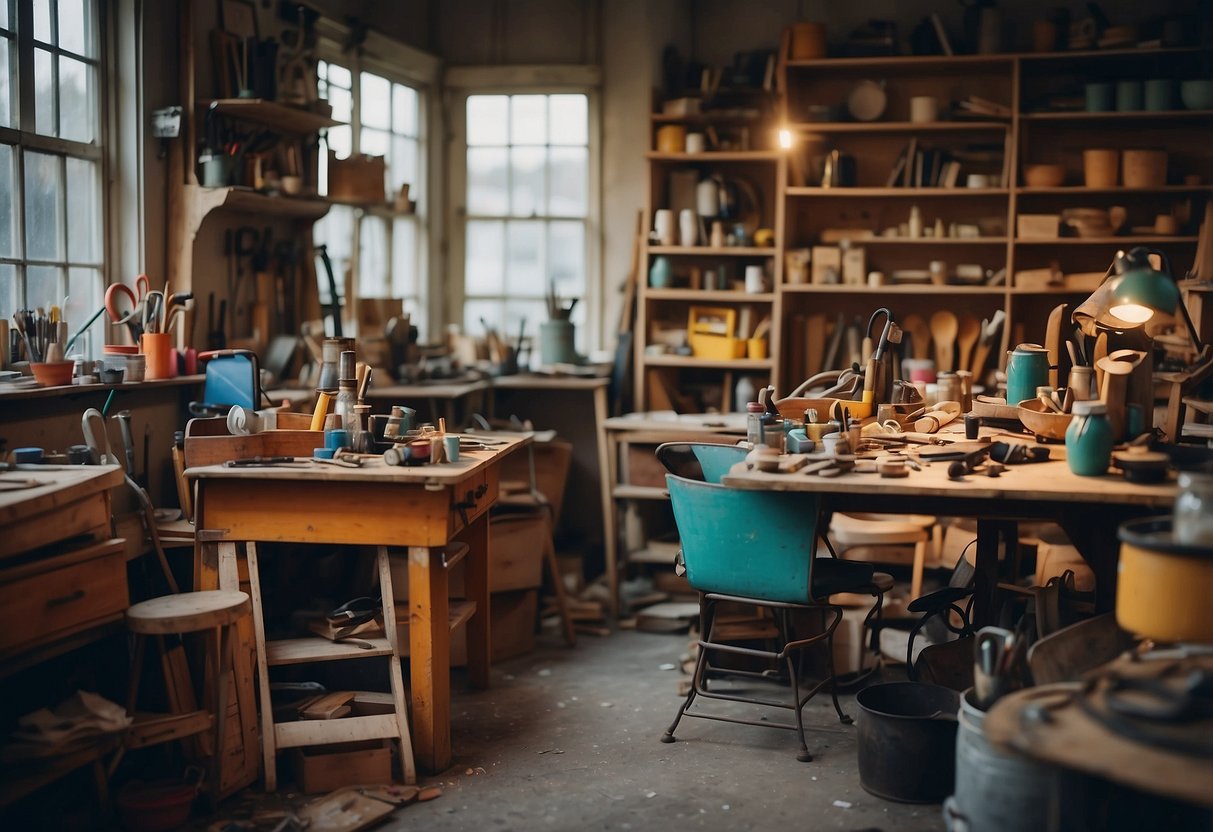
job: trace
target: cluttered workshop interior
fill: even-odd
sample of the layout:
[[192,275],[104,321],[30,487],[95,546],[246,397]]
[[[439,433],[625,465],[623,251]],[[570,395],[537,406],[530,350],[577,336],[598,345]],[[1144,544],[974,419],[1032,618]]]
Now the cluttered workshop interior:
[[813,2],[805,0],[0,0],[0,825],[7,829],[103,830],[623,829],[1213,830],[1213,6],[1200,0]]

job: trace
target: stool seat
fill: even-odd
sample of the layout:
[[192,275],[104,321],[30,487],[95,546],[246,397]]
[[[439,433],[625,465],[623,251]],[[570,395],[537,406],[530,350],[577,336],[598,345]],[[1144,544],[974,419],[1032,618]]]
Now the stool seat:
[[202,631],[232,624],[251,610],[250,596],[243,591],[208,590],[158,597],[132,605],[126,612],[127,625],[132,632],[147,635],[162,635]]

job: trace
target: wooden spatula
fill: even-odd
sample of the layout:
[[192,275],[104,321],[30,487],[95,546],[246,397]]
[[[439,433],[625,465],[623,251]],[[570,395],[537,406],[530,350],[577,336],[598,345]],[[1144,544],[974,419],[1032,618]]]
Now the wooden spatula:
[[954,368],[953,352],[959,327],[957,316],[949,310],[939,310],[932,315],[930,321],[930,328],[935,348],[936,369],[940,372],[951,372]]
[[912,340],[912,348],[914,359],[927,359],[930,354],[930,331],[925,320],[919,314],[909,314],[901,324],[903,330],[910,333]]
[[981,333],[981,322],[972,315],[965,313],[960,318],[957,338],[958,350],[956,367],[960,369],[969,370],[971,366],[972,351]]

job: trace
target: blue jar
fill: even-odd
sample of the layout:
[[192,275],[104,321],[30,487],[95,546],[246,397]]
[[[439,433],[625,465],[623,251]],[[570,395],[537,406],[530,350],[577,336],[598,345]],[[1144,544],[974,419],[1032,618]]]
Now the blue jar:
[[653,259],[649,273],[649,286],[652,288],[667,288],[671,286],[673,278],[673,273],[672,266],[668,258],[662,256],[658,256]]
[[1100,476],[1106,474],[1114,442],[1112,426],[1108,418],[1106,405],[1099,401],[1080,401],[1073,404],[1073,417],[1065,435],[1067,462],[1072,473],[1079,476]]

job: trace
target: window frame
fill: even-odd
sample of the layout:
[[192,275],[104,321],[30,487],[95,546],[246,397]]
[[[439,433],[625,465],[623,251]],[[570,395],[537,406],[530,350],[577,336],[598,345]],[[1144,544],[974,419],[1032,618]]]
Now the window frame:
[[603,334],[602,316],[595,311],[603,309],[602,250],[602,200],[601,177],[602,138],[601,119],[601,69],[594,66],[554,65],[550,66],[482,67],[460,67],[448,69],[445,78],[450,145],[448,172],[448,209],[445,223],[448,229],[446,322],[462,324],[466,294],[465,279],[467,204],[467,132],[466,115],[467,97],[475,95],[529,95],[582,94],[587,97],[588,139],[585,286],[586,323],[582,344],[588,347],[600,345]]
[[[31,266],[49,266],[63,270],[61,278],[66,286],[72,267],[95,269],[100,273],[102,291],[113,281],[117,268],[112,256],[123,249],[114,220],[125,204],[112,187],[117,172],[123,169],[112,138],[129,117],[129,112],[115,113],[110,86],[123,83],[132,66],[137,66],[142,56],[131,55],[116,67],[110,57],[117,54],[113,44],[119,26],[137,29],[140,20],[131,0],[112,3],[96,0],[95,57],[90,58],[59,45],[57,4],[52,10],[51,23],[55,44],[35,38],[33,27],[34,0],[16,0],[10,5],[11,65],[16,67],[16,101],[10,103],[17,126],[0,126],[0,142],[14,148],[13,171],[16,196],[12,232],[22,254],[18,257],[2,257],[0,261],[15,266],[17,302],[20,308],[29,307],[27,271]],[[36,47],[44,50],[54,58],[53,80],[58,85],[58,58],[63,55],[96,68],[95,112],[95,136],[91,143],[71,140],[23,129],[36,123],[36,76],[34,65]],[[26,200],[25,151],[57,156],[64,177],[59,219],[63,226],[65,247],[59,259],[31,259],[27,250],[25,206]],[[67,196],[66,160],[74,158],[97,164],[96,188],[98,197],[97,262],[83,263],[73,261],[66,243],[68,211]],[[96,351],[110,340],[110,329],[96,322],[88,331],[93,335],[101,325],[100,337],[91,346]],[[59,120],[62,112],[57,108],[55,116]]]
[[[322,17],[317,24],[316,58],[350,69],[353,88],[350,128],[352,147],[360,147],[361,97],[358,91],[360,72],[365,71],[416,89],[418,96],[418,130],[419,158],[422,169],[424,202],[413,216],[417,226],[416,239],[418,246],[418,285],[422,293],[420,301],[424,306],[428,332],[431,339],[440,331],[445,322],[442,316],[442,302],[439,296],[442,240],[434,217],[442,216],[443,202],[441,191],[442,150],[441,111],[439,94],[440,64],[436,56],[373,32],[367,32],[359,45],[347,48],[353,33],[344,24]],[[353,298],[359,297],[357,282],[357,259],[361,243],[361,222],[369,216],[367,211],[356,211],[351,249],[351,255],[355,266]],[[391,250],[384,253],[391,264]],[[371,214],[372,218],[383,221],[382,216]]]

